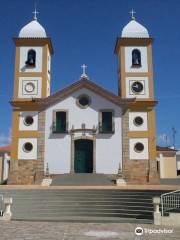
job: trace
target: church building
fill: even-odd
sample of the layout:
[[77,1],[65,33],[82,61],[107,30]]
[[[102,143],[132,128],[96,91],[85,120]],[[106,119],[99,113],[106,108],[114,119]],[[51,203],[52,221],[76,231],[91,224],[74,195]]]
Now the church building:
[[77,174],[81,173],[94,174],[99,173],[113,175],[118,178],[119,174],[128,183],[134,184],[157,183],[158,177],[156,161],[155,106],[157,102],[154,98],[152,54],[152,46],[153,40],[149,35],[147,29],[135,20],[134,16],[123,29],[121,35],[117,40],[114,51],[118,60],[118,95],[114,94],[93,82],[86,74],[86,65],[82,66],[83,72],[79,80],[51,95],[51,59],[54,51],[51,39],[46,35],[46,31],[40,24],[35,15],[34,19],[20,30],[18,37],[14,38],[15,54],[14,95],[11,102],[13,112],[12,129],[11,161],[10,166],[9,184],[32,184],[43,179],[47,172],[52,176],[56,174]]

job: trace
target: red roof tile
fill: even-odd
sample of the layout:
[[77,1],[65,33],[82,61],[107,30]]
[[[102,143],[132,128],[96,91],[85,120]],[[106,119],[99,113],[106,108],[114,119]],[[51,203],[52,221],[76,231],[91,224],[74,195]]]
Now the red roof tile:
[[166,147],[156,146],[156,150],[159,151],[166,151],[175,152],[178,150],[168,147]]
[[10,153],[10,150],[11,146],[9,145],[5,146],[0,146],[0,150],[1,154],[2,152],[6,152]]

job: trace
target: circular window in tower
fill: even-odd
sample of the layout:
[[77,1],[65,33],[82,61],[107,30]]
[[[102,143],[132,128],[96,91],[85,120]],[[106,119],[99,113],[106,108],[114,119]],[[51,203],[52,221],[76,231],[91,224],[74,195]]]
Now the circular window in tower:
[[33,148],[33,147],[32,143],[28,142],[26,142],[23,146],[23,150],[26,152],[31,152]]
[[134,146],[134,148],[135,152],[139,153],[143,151],[144,150],[144,146],[141,142],[137,142]]
[[135,117],[133,121],[136,126],[141,126],[142,125],[144,121],[142,117],[138,116],[136,117]]
[[29,126],[33,124],[34,122],[34,120],[32,116],[26,116],[24,119],[24,124],[27,126]]
[[134,93],[137,94],[141,93],[143,91],[144,87],[142,83],[138,81],[136,81],[132,83],[131,88]]
[[31,93],[35,90],[35,86],[34,83],[30,82],[25,85],[25,90],[27,93]]
[[82,108],[86,108],[90,105],[91,101],[90,97],[87,95],[80,95],[77,100],[77,104]]

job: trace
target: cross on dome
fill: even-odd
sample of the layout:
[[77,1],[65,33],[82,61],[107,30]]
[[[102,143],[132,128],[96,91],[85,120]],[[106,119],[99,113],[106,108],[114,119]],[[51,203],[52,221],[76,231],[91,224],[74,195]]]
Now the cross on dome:
[[81,67],[83,71],[82,76],[81,74],[81,78],[85,78],[89,79],[89,78],[86,73],[86,71],[87,65],[83,64]]
[[34,11],[35,12],[31,12],[34,14],[34,20],[37,20],[37,14],[39,14],[39,13],[36,9],[36,4],[35,2]]
[[36,7],[36,3],[35,1],[34,7],[34,11],[32,12],[34,16],[32,20],[22,28],[21,29],[19,33],[19,38],[47,38],[46,32],[42,25],[37,21],[37,14],[40,12],[38,12]]
[[134,14],[136,13],[132,8],[131,12],[128,13],[131,14],[131,19],[127,25],[125,25],[122,31],[121,37],[126,38],[149,38],[149,34],[148,31],[143,25],[136,21]]
[[135,16],[133,15],[136,13],[133,9],[128,13],[131,14],[131,19],[134,20],[135,20]]

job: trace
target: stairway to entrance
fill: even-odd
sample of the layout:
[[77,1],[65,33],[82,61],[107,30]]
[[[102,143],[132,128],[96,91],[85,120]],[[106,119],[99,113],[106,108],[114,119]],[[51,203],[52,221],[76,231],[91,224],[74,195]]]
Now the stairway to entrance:
[[165,191],[153,190],[136,190],[102,189],[98,190],[88,189],[83,190],[75,189],[31,189],[27,190],[21,189],[15,190],[1,190],[0,193],[13,198],[12,213],[12,219],[15,220],[44,221],[58,221],[81,222],[108,222],[106,223],[115,222],[142,223],[152,223],[153,219],[153,207],[152,200],[153,196],[159,196]]
[[53,175],[52,178],[52,182],[51,186],[111,186],[115,185],[115,181],[114,181],[116,176],[114,175],[101,174],[85,173],[77,173],[73,174],[63,174]]

